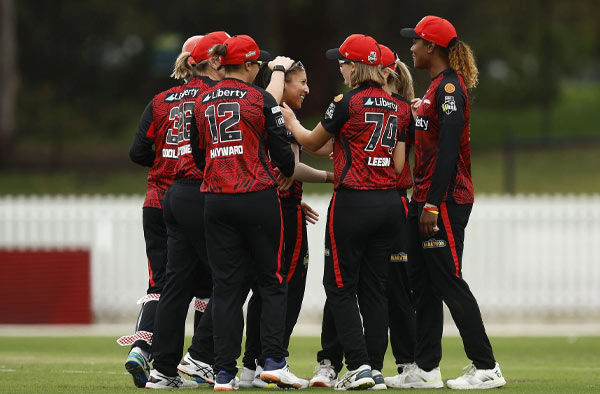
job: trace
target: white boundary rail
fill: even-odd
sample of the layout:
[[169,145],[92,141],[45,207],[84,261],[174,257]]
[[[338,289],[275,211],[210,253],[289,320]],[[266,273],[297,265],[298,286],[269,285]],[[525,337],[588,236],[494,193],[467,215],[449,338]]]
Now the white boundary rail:
[[[463,272],[486,317],[525,318],[532,316],[547,318],[584,318],[600,315],[600,217],[600,196],[567,196],[478,196],[466,232]],[[9,196],[0,198],[0,249],[91,249],[92,306],[96,323],[128,319],[139,310],[135,303],[146,291],[147,267],[142,229],[142,196]],[[310,265],[306,292],[301,319],[314,319],[321,315],[324,293],[321,282],[322,277],[324,233],[329,196],[309,195],[304,199],[321,214],[318,225],[309,225]]]

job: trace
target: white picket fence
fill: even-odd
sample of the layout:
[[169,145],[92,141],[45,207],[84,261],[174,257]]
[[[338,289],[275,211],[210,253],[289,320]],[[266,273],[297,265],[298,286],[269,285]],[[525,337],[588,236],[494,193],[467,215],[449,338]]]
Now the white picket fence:
[[[600,196],[478,196],[466,232],[463,262],[463,273],[487,318],[495,316],[504,319],[534,316],[546,318],[586,318],[600,314]],[[135,301],[144,294],[147,283],[147,267],[142,229],[142,196],[12,196],[0,198],[0,248],[17,249],[91,249],[91,274],[93,311],[96,322],[122,321],[131,318],[139,311]],[[322,279],[324,233],[329,196],[309,195],[304,199],[322,215],[318,225],[309,225],[310,266],[301,320],[316,320],[321,314],[324,298]]]

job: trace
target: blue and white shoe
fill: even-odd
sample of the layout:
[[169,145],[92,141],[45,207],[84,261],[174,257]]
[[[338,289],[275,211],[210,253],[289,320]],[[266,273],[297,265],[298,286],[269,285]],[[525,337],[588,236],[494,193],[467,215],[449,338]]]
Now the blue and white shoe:
[[340,378],[333,388],[336,390],[362,390],[371,388],[375,385],[375,381],[373,380],[371,368],[369,365],[361,365],[360,367],[354,370],[350,370]]
[[216,376],[215,380],[214,391],[235,391],[239,389],[239,381],[237,377],[227,372],[228,371],[221,370]]
[[132,375],[133,379],[134,385],[139,388],[144,388],[147,382],[149,377],[150,371],[149,361],[145,357],[142,352],[140,348],[136,347],[129,352],[128,357],[125,363],[125,367],[127,371]]
[[308,381],[297,377],[291,372],[287,363],[284,358],[281,362],[277,362],[271,358],[267,358],[265,361],[264,371],[259,375],[261,380],[268,383],[274,383],[281,388],[288,388],[303,389],[308,387]]

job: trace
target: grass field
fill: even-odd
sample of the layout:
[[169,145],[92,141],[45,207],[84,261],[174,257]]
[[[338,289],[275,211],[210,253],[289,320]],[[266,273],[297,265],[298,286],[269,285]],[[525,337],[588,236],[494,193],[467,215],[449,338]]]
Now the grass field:
[[[98,393],[108,394],[140,392],[133,385],[129,375],[124,371],[123,364],[126,357],[126,349],[117,345],[113,337],[0,337],[0,393],[13,394],[37,393],[52,394]],[[600,393],[600,337],[499,337],[491,338],[495,353],[508,382],[506,386],[500,389],[502,393]],[[320,339],[313,337],[292,337],[289,361],[293,371],[300,376],[308,378],[312,375]],[[441,364],[443,380],[463,374],[461,368],[470,363],[464,354],[460,339],[451,337],[443,340],[444,357]],[[393,360],[389,351],[383,374],[387,376],[395,373]],[[436,390],[419,390],[418,393],[439,392],[449,389]],[[312,392],[324,392],[330,389],[314,388]],[[248,392],[259,392],[265,390],[242,390]],[[207,386],[199,389],[208,393]]]

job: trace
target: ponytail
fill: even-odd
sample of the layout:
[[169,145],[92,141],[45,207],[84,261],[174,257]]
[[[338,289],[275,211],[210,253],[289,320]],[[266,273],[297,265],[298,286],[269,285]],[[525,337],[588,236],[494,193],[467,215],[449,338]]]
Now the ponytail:
[[409,101],[415,98],[413,80],[410,72],[407,66],[401,60],[397,59],[395,63],[396,73],[398,77],[396,83],[398,92],[397,93],[405,99]]
[[172,74],[170,75],[172,78],[189,81],[194,75],[194,71],[192,66],[190,65],[188,61],[191,55],[191,52],[182,52],[178,57],[175,62]]
[[478,83],[478,70],[475,61],[474,55],[469,45],[459,40],[454,45],[449,48],[448,55],[450,66],[456,73],[462,76],[465,86],[469,89],[475,88]]

